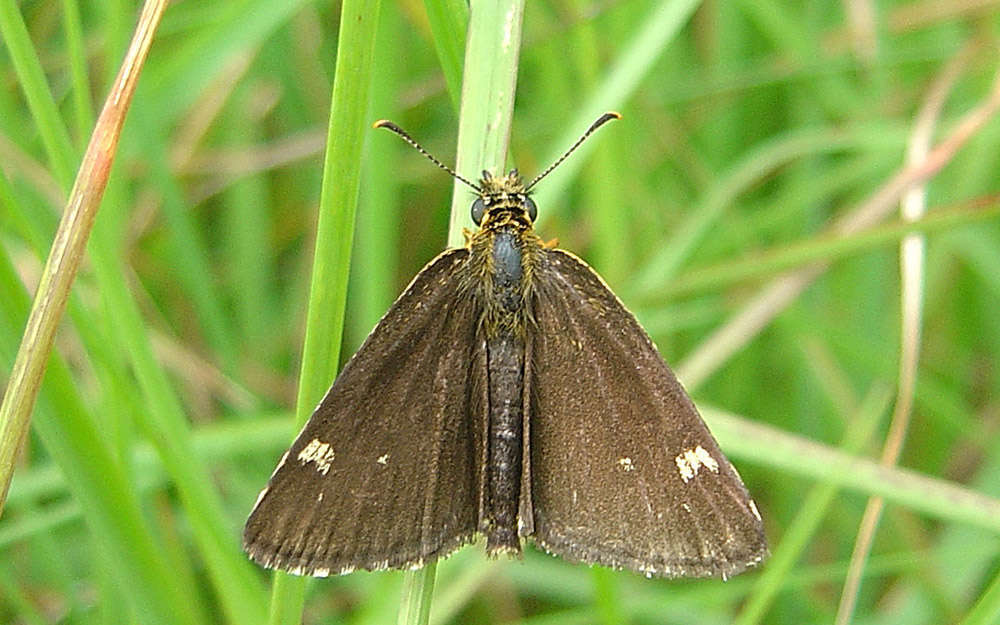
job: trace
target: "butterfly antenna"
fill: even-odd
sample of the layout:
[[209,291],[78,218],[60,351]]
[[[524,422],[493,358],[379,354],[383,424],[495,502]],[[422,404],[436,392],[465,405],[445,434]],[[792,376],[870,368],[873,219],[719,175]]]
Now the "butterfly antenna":
[[441,169],[447,172],[456,179],[462,182],[480,193],[482,192],[479,186],[471,182],[440,161],[425,149],[405,131],[393,122],[383,119],[375,122],[372,127],[375,128],[385,128],[395,133],[419,152]]
[[546,169],[535,177],[525,188],[525,192],[529,191],[534,186],[558,166],[578,148],[587,138],[608,121],[621,119],[621,114],[616,112],[606,112],[598,118],[570,148],[565,153]]

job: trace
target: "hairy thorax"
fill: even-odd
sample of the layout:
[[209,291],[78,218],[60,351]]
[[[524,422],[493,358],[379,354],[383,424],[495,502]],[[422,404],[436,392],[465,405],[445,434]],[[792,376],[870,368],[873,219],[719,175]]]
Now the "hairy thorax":
[[467,246],[471,253],[467,266],[474,275],[468,275],[468,283],[482,306],[482,323],[488,337],[507,332],[523,335],[525,325],[532,316],[532,277],[543,252],[543,246],[539,237],[534,234],[527,216],[515,207],[510,210],[493,210],[478,232],[467,236]]

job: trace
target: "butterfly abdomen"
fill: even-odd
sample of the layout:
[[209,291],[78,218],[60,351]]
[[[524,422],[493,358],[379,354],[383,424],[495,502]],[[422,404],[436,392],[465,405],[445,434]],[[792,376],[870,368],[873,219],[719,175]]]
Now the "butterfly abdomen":
[[517,228],[507,225],[484,231],[480,260],[488,269],[488,290],[480,291],[483,301],[489,396],[488,415],[488,456],[484,513],[480,525],[487,538],[487,552],[492,555],[503,553],[519,554],[521,550],[517,527],[521,483],[523,440],[524,333],[525,273],[521,234]]

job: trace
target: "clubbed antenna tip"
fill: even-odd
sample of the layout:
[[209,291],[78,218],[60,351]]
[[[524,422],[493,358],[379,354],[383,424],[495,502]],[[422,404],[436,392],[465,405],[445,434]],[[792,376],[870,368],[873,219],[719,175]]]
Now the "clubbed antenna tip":
[[425,149],[404,130],[394,123],[388,120],[382,119],[373,123],[372,128],[385,128],[395,133],[426,157],[441,169],[447,172],[452,176],[480,193],[481,191],[480,187],[471,182],[440,161]]
[[592,134],[599,128],[609,121],[623,118],[620,113],[612,111],[603,114],[595,121],[591,125],[584,133],[565,153],[546,169],[535,177],[524,189],[528,191],[558,166],[588,138]]

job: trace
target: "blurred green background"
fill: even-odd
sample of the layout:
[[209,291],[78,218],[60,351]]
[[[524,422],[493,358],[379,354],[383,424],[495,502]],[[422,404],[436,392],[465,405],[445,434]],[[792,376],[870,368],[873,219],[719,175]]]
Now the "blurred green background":
[[[889,495],[862,582],[854,623],[988,623],[1000,618],[1000,519],[988,519],[1000,503],[1000,224],[996,218],[1000,119],[981,124],[925,188],[928,221],[925,264],[914,274],[925,298],[915,403],[900,466],[962,489],[928,490],[922,506],[911,485],[864,474],[845,490],[816,479],[818,458],[805,447],[772,447],[757,430],[741,436],[738,424],[766,424],[798,438],[877,460],[888,428],[901,359],[899,209],[893,202],[881,230],[833,238],[832,227],[877,195],[905,168],[914,130],[924,123],[935,145],[991,96],[998,67],[1000,2],[769,1],[691,2],[536,0],[526,6],[510,162],[531,177],[586,127],[580,112],[598,103],[625,116],[596,135],[567,175],[539,188],[539,234],[586,258],[638,316],[701,406],[761,509],[775,556],[769,565],[729,581],[660,581],[568,564],[528,548],[523,562],[488,562],[478,544],[440,564],[432,623],[832,623],[868,493]],[[0,623],[242,622],[266,622],[271,574],[239,558],[238,535],[255,497],[296,430],[293,421],[338,34],[339,6],[324,1],[223,0],[177,3],[167,10],[143,73],[93,237],[110,256],[82,267],[33,418],[33,427],[0,522]],[[137,2],[0,1],[0,383],[5,383],[69,185],[138,15]],[[396,137],[372,130],[366,134],[342,358],[349,356],[406,283],[446,242],[452,181]],[[465,20],[462,2],[382,2],[369,119],[394,119],[446,164],[454,162],[464,32],[447,36],[431,25]],[[359,573],[308,584],[304,623],[395,623],[401,573]],[[825,269],[785,305],[768,300],[762,328],[727,325],[780,276],[819,260]],[[37,56],[60,117],[39,121],[28,103],[42,94],[22,81],[13,60],[21,52]],[[698,357],[721,327],[735,327],[729,350],[704,367]],[[71,159],[54,159],[47,137],[67,146]],[[26,49],[15,36],[22,22],[31,41]],[[740,418],[715,421],[715,407]]]

